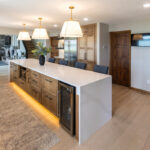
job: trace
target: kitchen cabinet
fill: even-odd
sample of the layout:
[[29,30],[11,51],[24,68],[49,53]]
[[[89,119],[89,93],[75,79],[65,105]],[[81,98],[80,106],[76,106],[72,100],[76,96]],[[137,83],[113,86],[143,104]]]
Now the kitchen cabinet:
[[[26,83],[25,81],[25,86],[30,88],[26,88],[25,90],[32,93],[31,95],[36,98],[39,102],[54,114],[61,118],[61,107],[65,114],[64,119],[68,121],[71,109],[68,107],[70,106],[69,101],[67,98],[70,97],[68,93],[66,93],[70,88],[63,89],[63,87],[58,92],[58,83],[63,83],[67,85],[72,86],[75,88],[74,96],[75,100],[75,107],[73,112],[75,113],[75,125],[73,130],[75,131],[75,135],[79,142],[81,144],[91,136],[107,122],[111,119],[112,115],[112,81],[110,75],[104,75],[90,71],[83,70],[67,66],[60,65],[53,63],[46,62],[44,66],[39,66],[38,60],[34,59],[24,59],[20,60],[11,60],[11,63],[15,63],[19,72],[21,66],[26,68],[26,78],[23,72],[23,77],[21,80],[25,77]],[[62,96],[61,102],[58,103],[58,95],[61,96],[60,94],[64,94]],[[35,81],[39,81],[38,83],[34,83]],[[58,113],[58,107],[59,109],[59,116]],[[11,72],[9,77],[11,78]],[[14,71],[12,74],[15,74]],[[16,84],[17,83],[15,79]],[[23,71],[24,73],[24,68]]]
[[96,24],[90,24],[92,25],[88,25],[82,26],[83,37],[79,38],[78,39],[78,61],[82,62],[87,63],[87,70],[93,70],[93,67],[96,61]]
[[43,75],[39,73],[26,68],[24,68],[18,65],[11,63],[10,66],[10,81],[15,83],[27,92],[40,103],[42,104],[53,113],[56,115],[57,115],[58,95],[58,81],[54,79]]

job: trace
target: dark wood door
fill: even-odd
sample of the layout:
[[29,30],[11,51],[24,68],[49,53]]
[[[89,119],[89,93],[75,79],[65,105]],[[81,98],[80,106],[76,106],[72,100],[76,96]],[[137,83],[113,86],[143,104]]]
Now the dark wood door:
[[112,76],[113,83],[114,83],[126,86],[130,86],[131,70],[131,31],[122,31],[118,32],[112,32],[110,33],[111,47],[111,54],[110,69],[110,73]]

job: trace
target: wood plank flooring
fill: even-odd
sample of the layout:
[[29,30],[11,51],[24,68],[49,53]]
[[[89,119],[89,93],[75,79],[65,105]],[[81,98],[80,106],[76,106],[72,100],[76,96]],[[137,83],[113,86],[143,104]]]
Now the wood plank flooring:
[[[113,85],[113,117],[111,121],[110,121],[99,130],[87,141],[83,144],[82,145],[78,145],[78,143],[75,138],[73,138],[65,131],[59,126],[54,126],[51,121],[46,118],[47,116],[45,118],[41,118],[56,134],[60,139],[60,142],[51,149],[52,150],[149,150],[150,148],[150,94],[144,94],[129,88],[117,85]],[[7,83],[9,87],[7,76],[0,76],[0,90],[3,90],[2,85]],[[0,75],[2,71],[0,67]],[[14,94],[16,94],[17,96],[17,94],[14,90]],[[20,100],[22,100],[22,97],[20,97]]]

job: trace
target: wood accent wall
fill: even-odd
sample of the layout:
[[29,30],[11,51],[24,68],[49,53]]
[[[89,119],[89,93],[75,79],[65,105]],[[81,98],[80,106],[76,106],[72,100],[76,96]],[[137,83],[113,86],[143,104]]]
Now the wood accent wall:
[[97,45],[96,38],[96,29],[97,25],[95,24],[89,24],[91,25],[86,25],[82,26],[83,36],[84,37],[78,38],[78,61],[87,63],[87,69],[89,70],[93,70],[93,67],[96,62],[96,43]]
[[50,41],[52,49],[51,53],[51,57],[54,58],[54,57],[59,55],[59,50],[55,48],[58,47],[58,43],[57,36],[54,37],[50,37]]

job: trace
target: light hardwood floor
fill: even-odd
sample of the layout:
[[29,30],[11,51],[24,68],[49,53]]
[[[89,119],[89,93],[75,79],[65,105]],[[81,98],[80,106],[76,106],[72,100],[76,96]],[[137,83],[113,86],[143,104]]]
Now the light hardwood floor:
[[[45,123],[47,125],[53,130],[60,139],[60,142],[51,149],[52,150],[150,150],[150,94],[144,94],[136,91],[132,89],[117,85],[113,85],[113,117],[111,121],[110,121],[99,130],[87,141],[83,144],[78,146],[78,142],[67,133],[59,126],[54,125],[51,121],[51,120],[46,118],[47,116],[44,118],[39,115],[39,116]],[[3,70],[0,67],[0,90],[3,90],[2,86],[3,84],[7,84],[11,87],[8,83],[8,79],[7,76],[1,75]],[[18,96],[22,101],[22,97]],[[14,90],[14,94],[18,94],[15,92]]]

